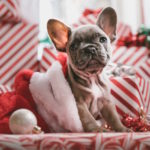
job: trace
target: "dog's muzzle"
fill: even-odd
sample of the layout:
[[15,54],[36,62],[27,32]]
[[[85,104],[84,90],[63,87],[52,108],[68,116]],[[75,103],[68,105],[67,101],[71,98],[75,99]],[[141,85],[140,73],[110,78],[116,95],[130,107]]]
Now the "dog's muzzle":
[[97,48],[93,46],[89,46],[85,48],[83,49],[85,49],[85,53],[86,53],[97,56],[98,55]]
[[89,45],[85,47],[81,49],[79,49],[81,50],[77,52],[79,52],[78,63],[77,62],[78,69],[82,70],[86,69],[94,71],[95,69],[95,71],[99,69],[99,68],[103,68],[107,63],[107,56],[106,54],[101,52],[100,48],[92,45]]

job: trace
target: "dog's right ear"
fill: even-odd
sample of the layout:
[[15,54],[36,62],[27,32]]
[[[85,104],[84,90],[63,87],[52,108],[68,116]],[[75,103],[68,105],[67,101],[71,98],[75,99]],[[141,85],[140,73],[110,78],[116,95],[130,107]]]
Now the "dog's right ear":
[[47,28],[49,36],[53,42],[54,44],[57,49],[57,50],[64,51],[66,50],[66,46],[68,41],[70,32],[71,32],[70,28],[63,23],[55,19],[52,19],[48,20],[47,24]]

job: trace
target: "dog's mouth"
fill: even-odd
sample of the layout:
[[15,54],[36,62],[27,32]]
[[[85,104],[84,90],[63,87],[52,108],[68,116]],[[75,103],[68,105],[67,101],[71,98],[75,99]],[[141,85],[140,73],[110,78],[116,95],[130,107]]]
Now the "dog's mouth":
[[95,60],[90,60],[86,68],[85,67],[85,71],[92,73],[96,73],[97,72],[102,71],[105,65],[97,60],[93,59]]
[[91,60],[90,62],[89,60],[87,67],[91,67],[89,68],[94,67],[94,68],[98,66],[99,66],[100,63],[96,60]]
[[89,61],[83,62],[79,64],[78,68],[81,70],[86,71],[84,72],[94,73],[98,72],[102,70],[104,69],[102,68],[104,68],[106,64],[103,63],[95,59],[90,59]]

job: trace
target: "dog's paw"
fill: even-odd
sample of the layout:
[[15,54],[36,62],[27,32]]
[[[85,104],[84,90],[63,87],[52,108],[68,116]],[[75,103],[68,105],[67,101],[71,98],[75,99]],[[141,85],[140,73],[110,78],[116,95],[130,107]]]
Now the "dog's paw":
[[125,127],[118,129],[115,131],[120,132],[133,132],[133,130]]
[[125,132],[133,132],[133,130],[128,128],[127,127]]
[[98,127],[92,130],[94,131],[91,132],[107,132],[111,131],[107,129],[102,127]]

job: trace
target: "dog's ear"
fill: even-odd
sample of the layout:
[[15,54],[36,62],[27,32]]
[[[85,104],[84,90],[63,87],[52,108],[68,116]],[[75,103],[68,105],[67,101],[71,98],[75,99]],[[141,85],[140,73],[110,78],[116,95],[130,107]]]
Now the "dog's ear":
[[98,17],[97,22],[96,24],[108,35],[112,43],[116,38],[116,30],[117,20],[117,16],[116,12],[113,8],[109,7],[108,7],[104,9],[103,9],[101,13],[100,13]]
[[59,21],[54,19],[49,19],[51,20],[48,20],[47,24],[47,28],[49,36],[53,42],[57,49],[57,50],[64,51],[65,51],[66,47],[69,37],[70,32],[71,32],[70,28],[63,23]]

